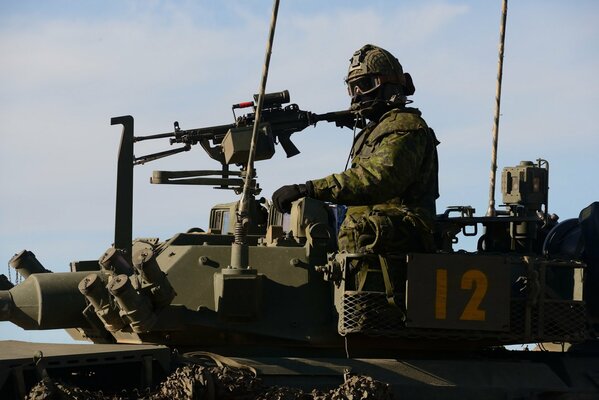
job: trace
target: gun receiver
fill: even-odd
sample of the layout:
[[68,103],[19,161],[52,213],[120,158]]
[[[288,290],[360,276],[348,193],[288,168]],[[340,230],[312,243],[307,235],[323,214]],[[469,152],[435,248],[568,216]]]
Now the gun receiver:
[[[218,161],[223,165],[237,162],[242,157],[225,154],[225,152],[240,152],[239,147],[243,147],[246,140],[247,132],[254,124],[257,95],[254,95],[254,101],[237,103],[232,105],[233,114],[235,119],[235,123],[187,130],[180,129],[179,123],[175,120],[173,132],[138,137],[134,137],[134,142],[156,139],[169,138],[170,144],[181,143],[185,145],[179,148],[151,154],[135,158],[134,164],[137,165],[182,152],[190,150],[193,145],[200,144],[210,157]],[[284,105],[290,102],[289,92],[285,90],[280,92],[269,93],[264,96],[264,107],[261,118],[262,150],[257,159],[269,159],[274,153],[274,144],[279,143],[289,158],[301,153],[291,141],[291,135],[321,121],[334,122],[338,127],[359,128],[363,127],[363,121],[356,118],[356,114],[348,110],[318,114],[301,110],[297,104]],[[239,116],[235,116],[235,109],[254,107],[254,112]],[[230,137],[229,141],[224,139]],[[224,141],[227,146],[225,150]]]

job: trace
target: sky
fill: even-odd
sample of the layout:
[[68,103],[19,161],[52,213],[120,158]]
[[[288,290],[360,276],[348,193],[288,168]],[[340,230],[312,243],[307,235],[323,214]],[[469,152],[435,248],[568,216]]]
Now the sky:
[[[249,100],[258,92],[272,7],[272,1],[57,0],[50,2],[0,0],[0,255],[7,261],[23,248],[33,251],[45,267],[55,272],[68,272],[70,261],[98,259],[113,242],[116,162],[121,126],[110,126],[110,117],[133,115],[136,136],[172,131],[174,120],[184,129],[232,123],[231,104]],[[452,205],[472,205],[480,216],[487,210],[501,1],[352,1],[281,0],[266,92],[289,89],[292,101],[302,109],[319,113],[347,109],[349,101],[343,81],[352,53],[368,42],[391,51],[412,76],[417,90],[412,99],[439,138],[440,184],[439,212]],[[503,167],[516,165],[523,160],[547,159],[550,166],[549,211],[564,219],[577,217],[580,210],[599,198],[597,179],[599,138],[595,115],[599,102],[599,24],[599,1],[520,0],[509,3],[499,137],[498,176]],[[191,151],[135,168],[134,237],[158,237],[164,239],[195,226],[206,228],[211,205],[236,200],[234,193],[202,187],[148,184],[153,170],[218,169],[198,146]],[[302,153],[288,160],[279,146],[273,159],[256,163],[262,194],[268,198],[280,185],[303,182],[343,170],[352,139],[352,132],[321,123],[291,137]],[[0,338],[52,342],[70,341],[63,331],[28,332],[0,321]],[[166,140],[136,145],[136,156],[172,148]],[[501,203],[500,177],[498,181],[497,204]]]

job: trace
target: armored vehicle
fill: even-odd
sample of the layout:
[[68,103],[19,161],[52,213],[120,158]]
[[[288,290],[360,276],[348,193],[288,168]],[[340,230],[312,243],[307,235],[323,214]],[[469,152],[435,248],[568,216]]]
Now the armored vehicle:
[[[495,210],[494,189],[506,0],[503,7],[490,202],[486,216],[477,216],[472,206],[452,206],[436,217],[434,231],[435,251],[398,253],[367,245],[356,254],[338,250],[336,237],[345,208],[305,197],[293,202],[289,215],[281,214],[261,195],[254,160],[265,164],[274,154],[279,142],[289,158],[300,152],[291,141],[291,135],[324,120],[342,127],[362,128],[365,122],[350,110],[317,115],[291,103],[288,91],[264,94],[279,1],[275,2],[260,93],[252,101],[234,104],[232,110],[252,108],[252,112],[238,117],[230,124],[182,131],[176,121],[172,132],[136,137],[132,116],[113,117],[112,124],[123,126],[118,162],[114,242],[98,260],[72,261],[70,273],[51,273],[27,249],[16,254],[8,264],[26,279],[16,286],[2,275],[0,281],[0,319],[27,329],[67,329],[72,337],[95,343],[91,345],[54,345],[10,341],[0,343],[0,397],[5,398],[165,398],[352,399],[358,398],[447,399],[599,399],[599,201],[583,209],[578,218],[560,222],[548,210],[549,164],[544,158],[505,168],[501,176],[503,206]],[[153,171],[152,184],[205,185],[242,194],[239,200],[213,206],[206,228],[192,227],[165,240],[152,237],[132,238],[133,166],[187,151],[199,144],[220,167],[216,170]],[[167,138],[175,148],[135,158],[135,142]],[[537,342],[540,349],[559,344],[561,352],[511,351],[505,346]],[[477,238],[476,251],[457,250],[458,235]],[[377,224],[373,238],[388,237],[393,224]]]
[[[50,273],[28,249],[11,258],[10,265],[26,279],[16,286],[3,278],[0,293],[0,319],[14,323],[25,329],[66,329],[75,338],[95,343],[91,346],[4,342],[0,344],[0,392],[2,398],[22,398],[39,379],[51,377],[64,383],[106,393],[153,387],[177,367],[182,354],[193,361],[200,351],[231,357],[256,371],[266,385],[330,389],[357,375],[366,375],[387,383],[399,398],[597,398],[599,391],[599,354],[596,347],[599,312],[599,203],[590,204],[577,218],[559,222],[548,212],[548,161],[539,159],[503,169],[501,181],[504,207],[490,216],[477,216],[472,206],[452,206],[436,218],[436,252],[427,254],[343,253],[336,250],[336,233],[344,208],[305,197],[293,203],[290,215],[279,214],[260,193],[256,174],[252,173],[247,212],[239,221],[239,201],[212,206],[206,229],[191,228],[163,241],[158,238],[132,238],[133,166],[187,150],[198,143],[220,166],[219,170],[153,171],[152,184],[203,185],[240,192],[248,171],[243,164],[250,149],[249,128],[255,117],[253,112],[237,118],[233,124],[183,131],[176,122],[174,132],[135,137],[132,116],[112,118],[112,125],[123,125],[119,155],[114,242],[98,260],[73,261],[69,273]],[[339,112],[320,115],[300,110],[287,91],[266,95],[255,159],[269,160],[279,141],[290,155],[296,152],[289,135],[320,121],[335,121],[340,127],[354,124],[351,112]],[[133,148],[137,141],[165,138],[184,147],[135,158]],[[503,346],[528,343],[561,343],[562,352],[507,351]],[[476,252],[454,251],[459,234],[478,238]],[[236,104],[232,108],[255,107],[254,102]]]

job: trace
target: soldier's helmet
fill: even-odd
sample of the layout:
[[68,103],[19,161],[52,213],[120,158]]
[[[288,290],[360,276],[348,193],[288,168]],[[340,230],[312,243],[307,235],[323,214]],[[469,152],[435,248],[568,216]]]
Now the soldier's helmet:
[[412,80],[409,74],[405,73],[398,59],[389,52],[379,47],[369,44],[367,44],[355,52],[350,60],[350,64],[346,81],[349,94],[352,98],[352,105],[358,105],[362,103],[371,103],[375,100],[390,101],[403,100],[405,103],[405,97],[413,94],[415,90]]

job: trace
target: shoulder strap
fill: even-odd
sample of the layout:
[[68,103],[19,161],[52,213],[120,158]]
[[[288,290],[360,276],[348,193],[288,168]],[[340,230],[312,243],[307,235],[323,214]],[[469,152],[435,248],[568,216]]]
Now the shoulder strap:
[[426,123],[420,116],[420,112],[416,109],[408,109],[394,109],[383,115],[378,125],[374,128],[373,132],[369,135],[367,140],[371,143],[377,141],[390,134],[395,133],[406,133],[424,129],[428,131],[428,127]]

